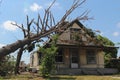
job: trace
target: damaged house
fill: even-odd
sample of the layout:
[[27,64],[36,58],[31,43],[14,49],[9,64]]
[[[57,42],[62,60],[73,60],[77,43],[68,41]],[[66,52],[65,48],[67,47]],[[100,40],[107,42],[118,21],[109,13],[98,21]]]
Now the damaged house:
[[[57,70],[56,74],[104,74],[115,73],[118,71],[114,69],[108,69],[104,68],[104,51],[102,51],[106,48],[113,48],[111,47],[106,47],[100,42],[102,41],[97,40],[96,36],[94,36],[94,34],[92,30],[87,28],[77,20],[73,22],[72,22],[64,32],[60,33],[60,34],[57,41],[57,45],[59,48],[56,57],[56,64]],[[30,65],[31,67],[39,70],[39,64],[40,66],[39,58],[41,58],[41,54],[37,53],[38,52],[33,52],[32,54],[31,52]]]

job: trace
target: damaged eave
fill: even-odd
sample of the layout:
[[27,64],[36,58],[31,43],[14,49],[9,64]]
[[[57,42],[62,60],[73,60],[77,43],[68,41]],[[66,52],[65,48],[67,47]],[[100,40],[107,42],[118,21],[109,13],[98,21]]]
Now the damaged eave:
[[108,50],[119,49],[119,47],[111,46],[104,46],[103,50]]
[[111,46],[105,46],[105,48],[110,48],[108,49],[113,48],[119,49],[119,47]]
[[62,44],[57,44],[58,46],[71,47],[75,47],[88,48],[94,48],[98,49],[98,48],[103,50],[116,49],[114,48],[119,49],[119,47],[111,46],[104,46],[92,45],[72,45],[68,44],[70,45]]

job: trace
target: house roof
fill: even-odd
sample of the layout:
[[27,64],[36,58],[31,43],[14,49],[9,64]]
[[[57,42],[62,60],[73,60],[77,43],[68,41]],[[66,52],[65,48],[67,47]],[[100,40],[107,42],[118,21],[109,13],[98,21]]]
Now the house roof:
[[[62,31],[59,35],[60,38],[58,38],[62,41],[58,41],[59,43],[58,44],[62,43],[60,44],[65,44],[61,42],[65,41],[65,43],[68,42],[70,43],[66,45],[70,45],[72,43],[70,42],[74,42],[70,40],[70,35],[73,33],[69,31],[71,30],[69,29],[73,29],[71,28],[75,29],[79,29],[82,31],[77,35],[79,35],[79,39],[80,39],[82,40],[78,43],[76,44],[80,44],[83,45],[84,44],[85,46],[85,43],[91,43],[89,44],[94,43],[96,45],[102,45],[101,42],[102,41],[98,41],[96,35],[95,37],[95,33],[91,30],[93,29],[89,29],[85,27],[82,23],[77,20],[74,21],[68,24],[70,25],[66,26],[68,27],[64,29],[63,32]],[[87,40],[86,41],[84,40],[83,39],[83,38]],[[68,23],[68,22],[67,21],[67,23]],[[76,25],[75,26],[75,24],[76,24]],[[74,27],[73,28],[73,26],[74,26]],[[77,27],[76,28],[76,26],[77,26]]]
[[77,23],[79,26],[80,27],[86,31],[88,33],[93,33],[88,35],[90,36],[93,37],[95,37],[95,33],[91,30],[93,29],[86,28],[79,20],[76,20],[72,21],[69,27],[75,23]]
[[[65,44],[57,43],[57,45],[62,46],[62,45],[65,46],[73,46],[86,47],[91,47],[98,48],[107,49],[118,48],[120,47],[108,46],[104,46],[100,40],[98,40],[95,34],[92,30],[93,29],[89,29],[84,26],[81,22],[78,21],[80,20],[75,20],[70,23],[68,22],[67,21],[63,24],[68,24],[69,23],[69,24],[65,29],[64,27],[64,31],[63,31],[59,33],[58,33],[60,37],[64,32],[65,34],[65,31],[69,28],[74,25],[75,22],[82,30],[84,30],[89,37],[95,44],[96,45],[84,45],[86,44],[82,45],[84,44],[75,45],[77,44],[72,44],[68,43],[70,44]],[[51,40],[50,41],[48,44],[50,44]],[[66,38],[65,40],[67,41]],[[67,36],[68,36],[68,35],[67,34]],[[65,37],[66,37],[66,36],[65,35]],[[63,37],[62,36],[62,38],[63,38]],[[66,42],[65,41],[65,43],[66,43]]]

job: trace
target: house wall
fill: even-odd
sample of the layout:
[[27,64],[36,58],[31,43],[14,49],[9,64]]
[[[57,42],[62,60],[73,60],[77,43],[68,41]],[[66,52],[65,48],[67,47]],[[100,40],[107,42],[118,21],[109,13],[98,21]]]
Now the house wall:
[[[79,49],[79,54],[78,52],[79,56],[78,54],[79,57],[79,61],[78,65],[79,63],[79,68],[104,68],[104,52],[100,50],[96,50],[96,64],[87,64],[86,49],[80,48]],[[63,54],[64,58],[63,56],[64,61],[63,59],[64,62],[62,63],[56,63],[56,67],[59,69],[60,68],[70,68],[71,63],[70,59],[69,48],[64,48],[64,56]],[[33,60],[33,64],[30,64],[31,69],[32,68],[37,68],[35,69],[39,70],[39,66],[38,62],[39,64],[38,60],[39,62],[38,55],[39,54],[35,53],[30,56],[34,55],[32,56],[34,56]],[[32,60],[30,60],[31,62],[29,63],[32,63]]]
[[96,50],[96,64],[87,64],[87,59],[86,54],[85,50],[86,51],[85,49],[81,49],[79,53],[80,55],[80,63],[79,63],[81,68],[104,68],[104,55],[103,51],[99,50]]
[[[39,63],[38,54],[39,53],[35,52],[31,54],[30,64],[31,62],[30,67],[31,68],[37,68],[35,69],[39,70]],[[32,58],[32,56],[33,56],[33,57]]]
[[79,51],[80,59],[79,57],[80,61],[80,64],[79,62],[80,66],[81,68],[82,66],[87,64],[86,61],[87,63],[86,58],[85,50],[81,49]]
[[65,54],[64,57],[64,62],[65,60],[64,64],[65,62],[65,67],[68,68],[69,68],[70,60],[70,59],[69,55],[70,57],[69,52],[69,48],[66,48],[64,54]]
[[74,23],[72,26],[72,28],[76,28],[81,29],[81,28],[78,24]]
[[104,68],[104,52],[100,50],[100,52],[99,50],[97,54],[99,55],[97,55],[99,67],[102,68]]
[[69,44],[68,40],[70,40],[70,32],[68,28],[65,32],[60,35],[58,39],[57,44]]
[[[60,35],[58,39],[57,44],[64,44],[69,45],[71,43],[70,38],[70,28],[66,29],[68,30],[64,30],[66,31]],[[79,24],[78,26],[75,22],[71,27],[72,28],[76,28],[81,29],[79,26]],[[84,31],[83,30],[83,32],[84,32]]]

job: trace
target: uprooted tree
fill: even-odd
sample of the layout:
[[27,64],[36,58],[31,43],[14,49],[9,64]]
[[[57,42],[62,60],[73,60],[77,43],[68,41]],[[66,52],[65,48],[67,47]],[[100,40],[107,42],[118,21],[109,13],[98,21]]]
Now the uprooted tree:
[[13,52],[14,52],[19,49],[17,57],[15,72],[16,75],[18,72],[19,63],[22,55],[23,51],[27,49],[29,52],[32,51],[35,45],[35,43],[42,41],[43,41],[42,38],[44,37],[48,37],[49,39],[51,35],[57,32],[58,33],[64,31],[70,24],[72,22],[76,20],[86,20],[91,19],[87,17],[88,11],[83,12],[81,15],[72,20],[68,23],[64,23],[66,22],[66,20],[71,13],[77,8],[83,4],[86,0],[74,0],[72,5],[66,12],[61,19],[57,22],[55,20],[54,16],[51,12],[50,10],[51,8],[54,4],[56,0],[53,1],[53,2],[45,11],[43,18],[42,18],[40,14],[38,14],[38,18],[36,22],[34,19],[29,20],[29,18],[27,15],[27,25],[23,25],[22,23],[22,25],[14,24],[12,25],[15,25],[21,29],[24,35],[24,39],[22,40],[18,40],[15,42],[2,47],[1,49],[0,47],[0,60],[7,55],[8,55]]

